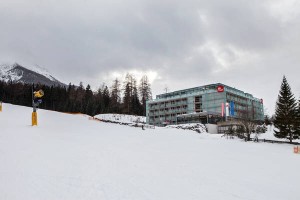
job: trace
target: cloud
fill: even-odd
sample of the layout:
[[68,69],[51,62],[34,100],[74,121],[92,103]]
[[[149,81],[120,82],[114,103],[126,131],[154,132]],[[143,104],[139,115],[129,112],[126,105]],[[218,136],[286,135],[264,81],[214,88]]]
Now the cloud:
[[300,4],[295,0],[268,0],[264,1],[218,0],[188,0],[184,1],[174,0],[114,0],[110,1],[88,0],[2,0],[0,6],[0,62],[15,62],[30,64],[37,64],[48,69],[55,76],[66,83],[71,82],[77,84],[81,81],[89,83],[95,88],[114,76],[122,77],[127,72],[133,72],[139,76],[144,73],[152,77],[153,94],[161,93],[167,85],[171,91],[216,82],[222,82],[252,93],[260,98],[264,98],[267,106],[272,112],[283,74],[287,75],[289,81],[296,95],[300,97],[300,88],[298,78],[300,58],[299,20]]

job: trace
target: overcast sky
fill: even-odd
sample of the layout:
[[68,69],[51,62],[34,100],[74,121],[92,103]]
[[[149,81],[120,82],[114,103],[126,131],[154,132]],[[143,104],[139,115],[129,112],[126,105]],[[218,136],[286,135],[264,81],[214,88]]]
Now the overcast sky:
[[283,75],[286,75],[296,97],[300,98],[300,0],[162,0],[41,0],[0,0],[0,63],[7,63],[17,62],[22,65],[38,65],[48,70],[53,76],[66,83],[70,82],[77,84],[81,81],[85,84],[91,84],[93,88],[97,88],[105,81],[109,86],[115,77],[122,78],[126,72],[134,73],[138,79],[144,74],[148,75],[152,83],[153,95],[163,93],[166,86],[171,91],[213,83],[220,82],[250,93],[259,98],[263,98],[269,115],[274,112],[275,104]]

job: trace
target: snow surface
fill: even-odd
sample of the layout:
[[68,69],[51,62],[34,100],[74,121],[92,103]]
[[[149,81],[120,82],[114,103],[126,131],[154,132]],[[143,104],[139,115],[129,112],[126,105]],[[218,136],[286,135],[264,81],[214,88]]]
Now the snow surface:
[[[279,138],[276,138],[274,135],[274,127],[272,124],[271,126],[267,126],[268,129],[266,133],[262,134],[259,134],[258,137],[260,139],[274,140],[277,141],[289,141],[289,140],[282,138],[283,139]],[[298,139],[296,140],[292,140],[295,142],[300,142],[300,140]]]
[[19,75],[15,73],[10,71],[11,70],[14,68],[14,65],[5,64],[1,64],[0,67],[0,80],[2,80],[6,82],[9,81],[17,81],[21,79],[22,77],[22,75]]
[[93,117],[102,120],[114,122],[123,123],[133,124],[136,123],[145,123],[146,121],[146,117],[133,115],[115,114],[100,114]]
[[199,133],[205,133],[207,132],[206,129],[205,125],[200,123],[190,123],[186,124],[172,125],[165,126],[167,127],[165,128],[174,128],[186,130],[193,130],[198,132]]
[[87,116],[64,114],[52,111],[38,110],[38,127],[31,127],[31,108],[3,104],[3,112],[0,112],[0,199],[7,200],[95,200],[149,200],[197,200],[201,199],[210,200],[265,200],[300,199],[299,185],[300,175],[299,171],[300,161],[300,154],[293,154],[293,146],[288,144],[277,144],[246,142],[237,139],[233,140],[227,140],[218,135],[209,134],[170,128],[143,129],[92,120]]

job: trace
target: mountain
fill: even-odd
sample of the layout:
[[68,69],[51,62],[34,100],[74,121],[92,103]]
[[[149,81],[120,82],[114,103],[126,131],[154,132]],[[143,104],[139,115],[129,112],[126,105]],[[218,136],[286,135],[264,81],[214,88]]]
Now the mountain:
[[24,67],[17,63],[10,65],[4,64],[0,65],[0,80],[5,81],[9,81],[25,83],[30,84],[41,84],[50,86],[57,85],[61,86],[65,86],[67,85],[63,83],[54,78],[48,71],[37,66],[30,68]]

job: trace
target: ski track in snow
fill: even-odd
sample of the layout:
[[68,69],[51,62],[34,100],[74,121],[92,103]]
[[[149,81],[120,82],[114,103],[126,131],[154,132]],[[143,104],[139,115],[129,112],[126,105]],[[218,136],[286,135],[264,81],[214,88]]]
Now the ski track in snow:
[[293,154],[293,146],[288,144],[276,144],[245,142],[237,139],[233,140],[228,140],[217,135],[213,135],[204,133],[200,134],[190,131],[164,128],[148,129],[144,131],[140,128],[136,128],[89,120],[87,116],[64,114],[52,111],[38,110],[38,127],[30,127],[32,109],[3,103],[3,110],[0,114],[0,199],[6,200],[91,200],[95,199],[106,200],[180,200],[184,199],[191,200],[205,199],[210,200],[264,200],[268,199],[277,200],[285,199],[294,200],[300,199],[299,188],[300,172],[299,174],[300,155]]

